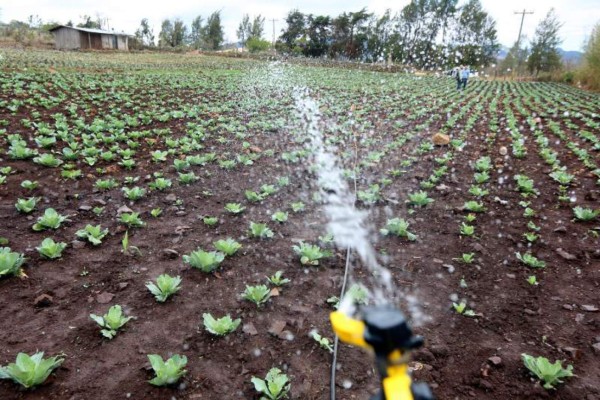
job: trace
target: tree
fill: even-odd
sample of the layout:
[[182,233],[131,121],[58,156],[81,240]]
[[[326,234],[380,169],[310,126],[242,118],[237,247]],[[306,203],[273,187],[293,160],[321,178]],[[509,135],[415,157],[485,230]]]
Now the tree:
[[249,34],[248,38],[262,39],[262,37],[264,33],[264,27],[265,17],[262,17],[259,13],[259,15],[255,17],[252,23],[250,31],[250,36]]
[[252,27],[252,25],[250,22],[250,18],[248,14],[245,14],[242,19],[242,20],[239,25],[237,31],[236,31],[238,39],[242,45],[243,46],[245,46],[248,39],[250,35]]
[[366,34],[368,29],[367,23],[373,14],[367,12],[365,7],[359,11],[350,13],[350,37],[345,50],[346,54],[351,58],[357,58],[361,56],[364,49],[364,42],[368,39]]
[[162,21],[161,30],[159,34],[159,46],[162,47],[169,47],[167,46],[173,47],[172,41],[173,33],[173,24],[170,19],[166,19]]
[[452,42],[451,51],[455,56],[450,65],[463,64],[475,66],[487,66],[495,61],[500,46],[497,40],[496,22],[484,11],[479,0],[469,0],[460,10]]
[[[526,72],[526,68],[527,60],[529,56],[529,50],[526,46],[522,48],[519,43],[515,43],[508,52],[507,55],[500,65],[500,69],[501,73],[511,72],[514,74],[521,75]],[[524,42],[523,37],[521,42]]]
[[159,47],[176,47],[184,45],[187,37],[187,28],[181,19],[178,18],[173,21],[166,19],[162,21],[161,30],[159,34]]
[[534,38],[531,43],[531,53],[528,60],[528,67],[529,71],[537,76],[540,71],[546,72],[550,72],[561,67],[561,58],[558,47],[562,41],[558,34],[562,24],[558,19],[553,9],[551,9],[546,16],[540,23],[536,29]]
[[369,39],[369,22],[373,15],[369,13],[363,8],[357,12],[343,13],[334,19],[332,21],[330,54],[332,57],[363,58]]
[[150,27],[147,17],[141,20],[140,27],[136,30],[135,35],[136,39],[143,45],[148,46],[155,46],[154,40],[154,36],[153,31]]
[[372,17],[368,25],[366,50],[363,56],[367,62],[382,62],[391,59],[394,48],[398,46],[398,35],[394,30],[394,19],[391,14],[389,9],[379,18]]
[[91,16],[87,15],[83,15],[81,18],[83,22],[81,22],[75,26],[82,28],[98,29],[102,29],[102,21],[101,19],[98,15],[94,21]]
[[204,47],[210,50],[216,50],[220,49],[223,43],[224,39],[224,35],[223,28],[221,24],[221,20],[220,11],[216,11],[211,14],[207,20],[206,24],[202,30],[201,37]]
[[202,46],[201,36],[203,27],[203,19],[201,16],[197,16],[191,23],[191,32],[189,38],[189,42],[191,46],[195,49],[200,49]]
[[287,27],[283,31],[280,37],[281,40],[288,51],[294,51],[294,49],[299,50],[299,46],[305,37],[306,34],[305,29],[305,17],[303,13],[298,10],[293,10],[288,13],[285,20]]
[[187,38],[187,27],[181,19],[177,18],[173,23],[172,46],[176,47],[184,45]]
[[578,72],[578,76],[582,83],[591,89],[600,90],[600,21],[594,27],[584,47],[583,65]]
[[329,45],[329,38],[331,34],[330,29],[330,16],[313,16],[312,14],[307,17],[307,23],[308,27],[307,32],[308,40],[305,48],[304,49],[304,55],[312,57],[320,57],[328,53]]
[[398,19],[399,40],[401,44],[396,55],[402,62],[416,67],[433,69],[447,63],[447,51],[450,29],[456,25],[457,4],[459,0],[412,0],[410,4],[403,8]]

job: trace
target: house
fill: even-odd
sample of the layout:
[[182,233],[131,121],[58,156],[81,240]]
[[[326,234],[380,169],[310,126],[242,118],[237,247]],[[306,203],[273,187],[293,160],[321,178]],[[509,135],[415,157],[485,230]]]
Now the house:
[[59,25],[49,30],[55,35],[55,45],[56,49],[64,50],[87,49],[110,49],[128,51],[128,39],[132,36],[124,33],[113,32],[97,29],[73,27]]

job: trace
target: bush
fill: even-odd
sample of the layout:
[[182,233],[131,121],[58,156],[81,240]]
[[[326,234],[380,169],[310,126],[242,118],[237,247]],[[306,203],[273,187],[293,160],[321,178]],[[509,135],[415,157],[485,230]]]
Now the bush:
[[571,84],[574,82],[575,78],[575,73],[572,71],[566,71],[563,75],[562,81],[565,83],[570,84]]
[[584,87],[595,90],[600,90],[600,23],[597,23],[593,29],[586,44],[582,67],[577,72],[577,77]]
[[247,41],[246,45],[250,53],[255,53],[265,51],[270,47],[270,43],[268,41],[260,39],[261,38],[251,38]]

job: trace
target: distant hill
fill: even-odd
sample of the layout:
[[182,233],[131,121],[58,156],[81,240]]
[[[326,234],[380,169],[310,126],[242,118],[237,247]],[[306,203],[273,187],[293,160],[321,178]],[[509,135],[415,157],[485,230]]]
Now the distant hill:
[[579,51],[568,51],[560,49],[559,50],[563,61],[572,63],[577,64],[580,62],[583,56],[583,53]]
[[[581,60],[583,56],[583,53],[579,51],[569,51],[559,48],[559,51],[564,62],[566,62],[574,64],[578,64]],[[498,57],[499,60],[503,60],[507,55],[510,48],[506,46],[501,46],[501,49],[499,50]]]

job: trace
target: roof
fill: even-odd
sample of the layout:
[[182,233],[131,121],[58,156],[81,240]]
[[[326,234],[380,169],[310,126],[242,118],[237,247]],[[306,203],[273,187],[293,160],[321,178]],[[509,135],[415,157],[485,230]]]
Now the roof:
[[134,36],[123,32],[107,31],[105,30],[88,28],[74,27],[63,25],[58,25],[48,30],[52,32],[61,28],[63,28],[72,29],[85,32],[92,33],[104,34],[108,35],[127,36]]

